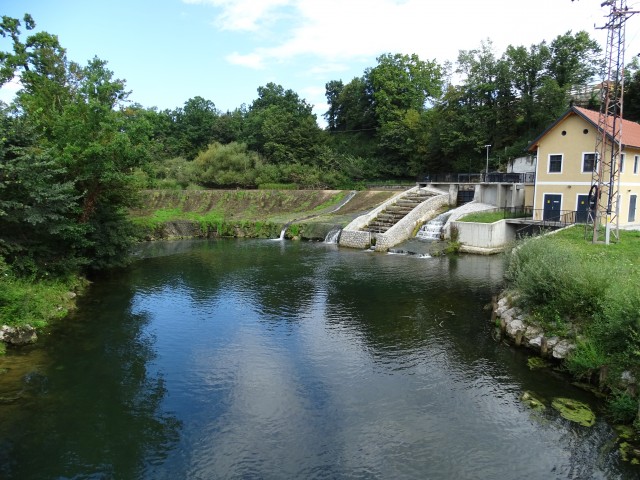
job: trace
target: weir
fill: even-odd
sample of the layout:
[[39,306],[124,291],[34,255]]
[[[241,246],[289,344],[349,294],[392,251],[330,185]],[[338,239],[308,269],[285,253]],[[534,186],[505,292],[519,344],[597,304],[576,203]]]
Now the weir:
[[424,240],[440,240],[443,228],[452,212],[450,211],[439,215],[422,226],[416,234],[416,238]]
[[340,235],[342,231],[342,227],[338,226],[336,226],[331,229],[327,234],[325,238],[324,243],[331,244],[338,244]]

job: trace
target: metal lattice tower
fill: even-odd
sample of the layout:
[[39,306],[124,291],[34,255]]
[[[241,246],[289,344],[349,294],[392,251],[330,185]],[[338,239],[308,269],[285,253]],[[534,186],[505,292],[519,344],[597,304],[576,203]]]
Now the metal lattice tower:
[[622,129],[624,84],[625,20],[638,11],[629,11],[625,0],[605,0],[601,6],[608,6],[610,10],[607,23],[603,28],[608,30],[605,58],[606,62],[601,90],[601,102],[595,150],[596,157],[589,196],[589,220],[593,225],[593,243],[601,241],[604,226],[604,242],[609,243],[611,226],[614,226],[614,236],[619,240],[619,209],[620,156],[622,145]]

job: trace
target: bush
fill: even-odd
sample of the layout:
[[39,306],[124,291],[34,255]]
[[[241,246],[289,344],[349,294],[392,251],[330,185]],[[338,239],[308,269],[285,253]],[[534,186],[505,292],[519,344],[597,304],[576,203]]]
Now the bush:
[[606,288],[607,276],[603,270],[606,266],[588,262],[579,253],[566,248],[551,238],[530,240],[512,251],[506,276],[520,293],[519,299],[524,306],[534,311],[543,310],[544,315],[551,316],[589,318],[597,312]]
[[256,185],[257,172],[256,168],[260,161],[259,155],[248,150],[246,144],[234,142],[225,145],[217,143],[209,145],[206,151],[200,153],[193,162],[193,173],[198,182],[208,186],[217,187],[251,187]]
[[55,280],[45,280],[35,281],[31,279],[20,278],[5,272],[0,280],[0,325],[18,326],[28,324],[35,327],[44,327],[50,320],[64,317],[74,302],[67,293],[81,288],[83,284],[80,278],[72,276]]
[[608,402],[607,409],[608,413],[613,421],[617,423],[631,423],[635,418],[638,411],[638,401],[625,392],[615,391],[610,397]]
[[575,228],[550,236],[526,241],[512,252],[506,274],[507,279],[518,292],[517,301],[532,313],[533,318],[544,328],[546,333],[575,334],[579,340],[576,348],[566,360],[565,366],[575,376],[591,379],[605,366],[607,374],[601,387],[613,391],[610,403],[611,415],[620,421],[630,421],[637,413],[637,400],[624,393],[626,386],[621,380],[623,372],[629,372],[634,378],[640,378],[640,273],[637,255],[640,237],[636,232],[623,232],[620,243],[604,246],[586,242],[580,229]]

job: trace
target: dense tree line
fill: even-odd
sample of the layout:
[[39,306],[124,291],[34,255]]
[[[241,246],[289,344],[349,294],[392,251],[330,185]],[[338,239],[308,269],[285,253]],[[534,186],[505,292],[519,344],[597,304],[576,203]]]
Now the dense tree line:
[[[484,145],[492,144],[491,169],[503,166],[506,158],[522,154],[523,147],[569,106],[574,92],[597,79],[601,48],[584,32],[567,32],[551,41],[529,46],[510,46],[498,56],[489,39],[473,50],[461,51],[455,64],[442,64],[413,55],[385,54],[376,59],[378,63],[347,83],[337,79],[326,83],[326,128],[320,127],[310,105],[294,91],[273,83],[258,87],[256,99],[231,111],[220,111],[213,101],[197,96],[174,109],[158,110],[129,102],[125,82],[115,77],[102,59],[94,58],[83,66],[69,60],[55,35],[35,31],[33,19],[28,15],[21,20],[3,16],[0,31],[11,47],[0,53],[0,86],[19,75],[22,87],[11,105],[3,105],[0,114],[0,256],[17,271],[42,275],[112,265],[122,259],[132,237],[126,211],[136,202],[136,192],[143,188],[250,188],[288,185],[303,188],[354,188],[368,180],[413,178],[422,172],[479,172],[484,166]],[[628,113],[640,118],[640,75],[634,66],[630,72]],[[596,93],[581,101],[597,108]]]

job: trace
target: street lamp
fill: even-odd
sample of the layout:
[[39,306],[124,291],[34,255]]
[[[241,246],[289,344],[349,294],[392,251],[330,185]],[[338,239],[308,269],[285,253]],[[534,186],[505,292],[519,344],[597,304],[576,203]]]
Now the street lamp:
[[486,148],[486,163],[485,178],[485,182],[489,181],[488,180],[488,170],[489,154],[489,150],[492,145],[489,145],[491,144],[483,146]]

